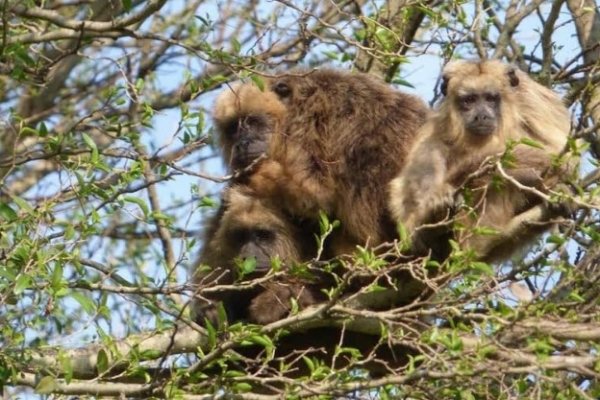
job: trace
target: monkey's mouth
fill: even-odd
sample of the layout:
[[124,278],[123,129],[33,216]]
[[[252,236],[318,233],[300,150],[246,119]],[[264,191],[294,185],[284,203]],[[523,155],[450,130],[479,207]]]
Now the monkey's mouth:
[[470,133],[477,136],[483,137],[492,135],[495,131],[496,129],[496,125],[494,124],[476,124],[478,125],[473,125],[468,128],[469,133]]

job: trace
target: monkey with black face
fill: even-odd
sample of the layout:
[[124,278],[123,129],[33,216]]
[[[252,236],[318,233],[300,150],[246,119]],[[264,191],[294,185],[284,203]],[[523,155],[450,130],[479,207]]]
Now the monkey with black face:
[[[332,247],[335,254],[352,251],[356,245],[376,245],[395,238],[395,225],[387,212],[385,192],[372,188],[385,186],[400,171],[418,128],[425,120],[428,110],[425,104],[418,98],[392,89],[383,82],[365,74],[358,74],[325,69],[283,75],[268,79],[263,91],[252,84],[233,85],[220,95],[217,101],[214,114],[216,124],[220,132],[223,153],[227,160],[235,159],[230,164],[240,167],[256,156],[256,151],[247,151],[248,155],[242,155],[238,143],[241,137],[257,137],[256,133],[262,131],[268,143],[267,156],[247,178],[246,184],[259,197],[271,199],[292,216],[316,220],[321,210],[341,222],[341,231],[334,234]],[[245,129],[248,120],[253,121],[257,129]]]
[[268,153],[271,136],[276,130],[280,122],[284,120],[286,112],[285,108],[276,94],[270,91],[264,91],[253,85],[247,84],[234,83],[227,88],[224,93],[219,96],[216,101],[213,116],[218,134],[219,144],[228,172],[244,169],[261,156]]
[[[416,247],[429,249],[441,260],[447,255],[447,243],[444,231],[427,229],[421,225],[437,223],[446,216],[451,216],[456,194],[471,174],[477,172],[488,158],[498,158],[508,149],[507,143],[512,142],[514,147],[509,152],[512,159],[506,170],[511,179],[520,184],[543,190],[556,183],[560,172],[552,169],[553,160],[565,146],[570,128],[569,113],[556,94],[535,82],[524,73],[498,61],[457,61],[448,64],[443,72],[442,92],[445,96],[438,109],[421,129],[418,140],[409,155],[405,168],[390,184],[390,207],[395,218],[412,234]],[[466,182],[472,193],[476,218],[463,211],[453,217],[464,229],[454,231],[455,240],[474,251],[480,259],[491,261],[508,256],[535,232],[525,229],[522,237],[505,238],[501,235],[510,222],[521,213],[541,202],[539,197],[520,189],[509,181],[500,188],[494,188],[489,173]],[[478,235],[472,230],[476,227],[492,228],[497,234]],[[520,143],[524,139],[536,142],[535,146]]]
[[[258,199],[247,194],[243,185],[232,185],[225,190],[222,205],[207,227],[204,247],[195,267],[194,283],[200,286],[219,284],[230,285],[239,281],[247,281],[263,276],[270,270],[272,262],[277,259],[288,265],[310,260],[316,253],[316,243],[309,225],[297,223],[263,199]],[[221,292],[197,298],[193,306],[198,322],[207,317],[212,324],[218,323],[215,303],[222,301],[229,321],[244,320],[255,323],[266,324],[282,318],[290,311],[292,298],[302,307],[323,301],[325,297],[317,287],[313,287],[308,281],[289,276],[285,281],[271,280],[250,287]],[[251,260],[254,269],[250,271],[241,271],[240,266],[245,260]],[[208,265],[208,269],[201,268]]]

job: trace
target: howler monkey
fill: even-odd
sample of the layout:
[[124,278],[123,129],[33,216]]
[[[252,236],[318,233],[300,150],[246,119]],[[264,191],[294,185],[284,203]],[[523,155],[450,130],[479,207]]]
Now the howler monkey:
[[[428,228],[422,225],[438,223],[447,216],[451,217],[457,191],[464,183],[471,192],[471,203],[475,213],[460,212],[453,217],[461,228],[454,231],[454,237],[461,244],[475,251],[479,258],[490,261],[510,255],[533,231],[524,230],[524,237],[506,237],[502,235],[509,223],[521,213],[541,202],[541,198],[530,192],[522,190],[508,180],[498,188],[489,173],[469,180],[469,176],[479,170],[488,159],[499,160],[504,152],[506,173],[517,183],[543,190],[555,183],[561,170],[553,168],[553,160],[565,146],[570,128],[569,112],[555,93],[532,80],[528,75],[500,61],[458,61],[449,63],[443,70],[442,92],[445,96],[439,107],[418,133],[418,140],[408,156],[406,165],[400,175],[390,183],[390,207],[394,216],[413,236],[414,246],[431,250],[443,259],[446,254],[439,248],[447,245],[447,241],[432,233],[441,230]],[[485,234],[478,234],[476,228],[486,227]]]
[[[395,227],[388,215],[385,189],[380,191],[400,170],[418,129],[425,120],[428,110],[424,102],[416,97],[395,90],[382,81],[368,75],[328,69],[291,73],[268,79],[263,91],[251,83],[228,87],[218,98],[214,113],[225,157],[233,160],[230,165],[242,166],[254,158],[260,145],[254,138],[261,136],[268,140],[266,157],[250,175],[248,184],[258,197],[272,198],[291,215],[316,219],[320,210],[340,221],[345,243],[338,252],[350,250],[357,244],[376,245],[395,237]],[[248,148],[246,153],[239,151],[241,147]]]
[[[263,209],[248,226],[260,226],[270,213],[293,230],[282,230],[277,233],[289,246],[283,251],[273,245],[265,253],[291,261],[307,261],[316,255],[293,249],[293,243],[302,248],[319,233],[317,219],[321,210],[341,222],[341,230],[333,233],[327,247],[327,255],[336,256],[351,252],[356,245],[376,245],[395,239],[395,225],[387,210],[385,185],[399,172],[419,126],[424,122],[428,109],[420,99],[393,89],[383,82],[367,75],[325,69],[291,73],[267,79],[262,90],[252,83],[231,85],[217,98],[214,115],[224,158],[231,170],[247,168],[264,152],[266,158],[236,180],[230,189],[233,193],[243,192],[246,200]],[[229,201],[228,217],[223,216],[215,222],[218,227],[207,239],[202,263],[215,267],[222,266],[231,267],[231,259],[244,256],[224,247],[231,245],[228,238],[215,232],[233,230],[239,223],[238,208],[233,207],[237,200],[233,196]],[[309,285],[295,284],[288,286],[277,286],[277,302],[289,306],[293,297],[300,303],[307,305],[320,294]],[[262,316],[258,310],[277,310],[269,294],[249,293],[255,301],[244,317],[252,321],[269,322],[281,317],[281,312],[277,311]],[[249,303],[236,295],[223,300],[230,305]],[[259,258],[264,251],[256,247],[252,256]],[[233,310],[229,310],[234,321],[238,316]]]
[[[272,263],[278,260],[287,266],[312,259],[317,252],[316,241],[312,232],[315,228],[308,222],[295,221],[265,199],[256,198],[247,193],[244,186],[234,185],[225,189],[220,208],[207,225],[204,246],[194,268],[194,281],[199,287],[217,284],[228,285],[241,281],[248,281],[264,275],[270,270]],[[207,317],[212,324],[219,322],[214,304],[220,300],[223,304],[229,321],[245,320],[251,322],[265,324],[283,318],[290,310],[292,297],[300,307],[315,304],[326,299],[317,286],[313,286],[309,280],[286,275],[286,280],[271,279],[251,287],[227,290],[205,295],[198,295],[194,304],[195,318],[200,322]],[[244,271],[244,265],[250,265],[249,269]]]

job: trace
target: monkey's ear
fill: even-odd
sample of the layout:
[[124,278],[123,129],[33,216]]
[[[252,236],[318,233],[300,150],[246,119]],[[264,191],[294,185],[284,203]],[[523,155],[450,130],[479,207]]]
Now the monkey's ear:
[[278,81],[280,82],[276,82],[272,85],[271,90],[277,94],[281,99],[286,98],[290,96],[292,91],[289,85],[282,81]]
[[519,85],[519,78],[517,77],[515,68],[513,68],[511,67],[508,71],[507,73],[511,87],[515,87]]
[[446,96],[447,94],[447,90],[449,78],[446,76],[442,76],[442,82],[440,86],[440,90],[442,94],[442,95]]

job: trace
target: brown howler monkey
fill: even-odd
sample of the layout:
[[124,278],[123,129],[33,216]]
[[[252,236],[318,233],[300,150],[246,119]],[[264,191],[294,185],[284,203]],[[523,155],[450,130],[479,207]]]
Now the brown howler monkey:
[[[317,252],[311,225],[307,223],[297,223],[279,209],[264,199],[260,199],[248,194],[243,185],[232,185],[225,190],[220,208],[207,225],[204,247],[194,269],[194,282],[199,287],[217,284],[222,285],[229,285],[241,280],[247,281],[264,275],[268,272],[274,259],[279,259],[288,265],[312,259]],[[266,324],[285,317],[291,307],[292,297],[302,307],[324,301],[325,297],[316,286],[312,286],[309,282],[287,276],[285,282],[269,280],[259,285],[247,288],[238,288],[202,296],[198,295],[193,307],[196,320],[202,324],[205,317],[214,325],[218,318],[214,304],[220,300],[223,304],[229,321],[245,320],[253,323]],[[243,275],[239,264],[253,258],[254,270]]]
[[[519,184],[543,190],[556,182],[560,171],[552,168],[553,160],[565,146],[570,128],[569,112],[555,93],[532,80],[527,74],[499,61],[485,61],[458,61],[449,63],[443,70],[442,92],[445,96],[438,109],[420,130],[419,138],[409,154],[405,168],[390,184],[390,207],[394,216],[413,236],[413,244],[417,247],[424,247],[435,252],[446,243],[423,225],[436,223],[452,212],[457,191],[465,181],[471,191],[476,217],[466,212],[459,212],[454,219],[463,228],[454,232],[456,240],[465,247],[472,249],[482,260],[493,261],[511,254],[533,231],[524,230],[524,237],[504,238],[502,234],[510,222],[524,211],[542,202],[538,196],[522,190],[509,181],[496,188],[489,174],[468,181],[469,175],[479,170],[488,158],[498,160],[507,149],[508,141],[514,143],[507,153],[511,162],[505,165],[506,173]],[[477,227],[491,228],[498,233],[479,235],[471,229]],[[535,141],[536,145],[518,143],[524,139]]]
[[[249,213],[254,219],[244,217],[247,228],[260,227],[264,220],[274,217],[278,225],[293,229],[280,229],[277,237],[287,245],[284,249],[277,246],[269,247],[268,256],[280,256],[284,261],[303,262],[312,259],[316,252],[296,251],[293,245],[304,247],[319,233],[317,219],[319,210],[325,211],[330,217],[341,221],[342,231],[333,233],[326,255],[335,256],[352,251],[356,245],[376,245],[395,238],[395,226],[386,209],[385,191],[376,189],[386,185],[400,170],[418,127],[425,121],[428,107],[418,98],[396,91],[374,77],[326,69],[282,75],[266,81],[264,91],[253,84],[235,84],[228,87],[217,99],[214,114],[224,158],[231,170],[246,168],[265,151],[267,157],[250,171],[238,177],[229,190],[237,196],[231,196],[227,211],[213,223],[216,227],[209,233],[201,263],[233,269],[232,260],[236,257],[253,256],[259,259],[262,254],[241,254],[239,249],[232,248],[229,237],[218,232],[234,229],[248,209],[261,209],[260,213]],[[308,305],[321,294],[311,286],[294,283],[289,285],[276,285],[249,293],[252,304],[244,316],[232,309],[228,309],[230,321],[240,318],[263,323],[271,322],[281,317],[282,305],[288,308],[295,297],[300,305]],[[236,295],[223,299],[226,305],[249,304],[248,300]],[[245,195],[243,203],[252,205],[238,207],[238,193]],[[203,280],[219,275],[223,271],[216,269]],[[266,315],[260,315],[259,310],[266,310]],[[200,315],[207,313],[198,308]],[[263,252],[255,247],[253,252]]]
[[[376,189],[386,185],[400,171],[418,128],[425,120],[428,108],[420,99],[393,89],[383,82],[371,76],[328,69],[282,74],[267,80],[263,92],[251,83],[228,87],[217,99],[214,115],[219,132],[224,155],[231,165],[238,168],[249,164],[263,147],[267,147],[267,160],[261,161],[246,183],[258,197],[270,198],[290,214],[297,217],[316,219],[320,210],[340,221],[342,230],[334,240],[337,254],[352,250],[356,244],[376,245],[395,237],[395,225],[387,213],[386,191]],[[268,147],[260,143],[259,136],[268,140]]]

